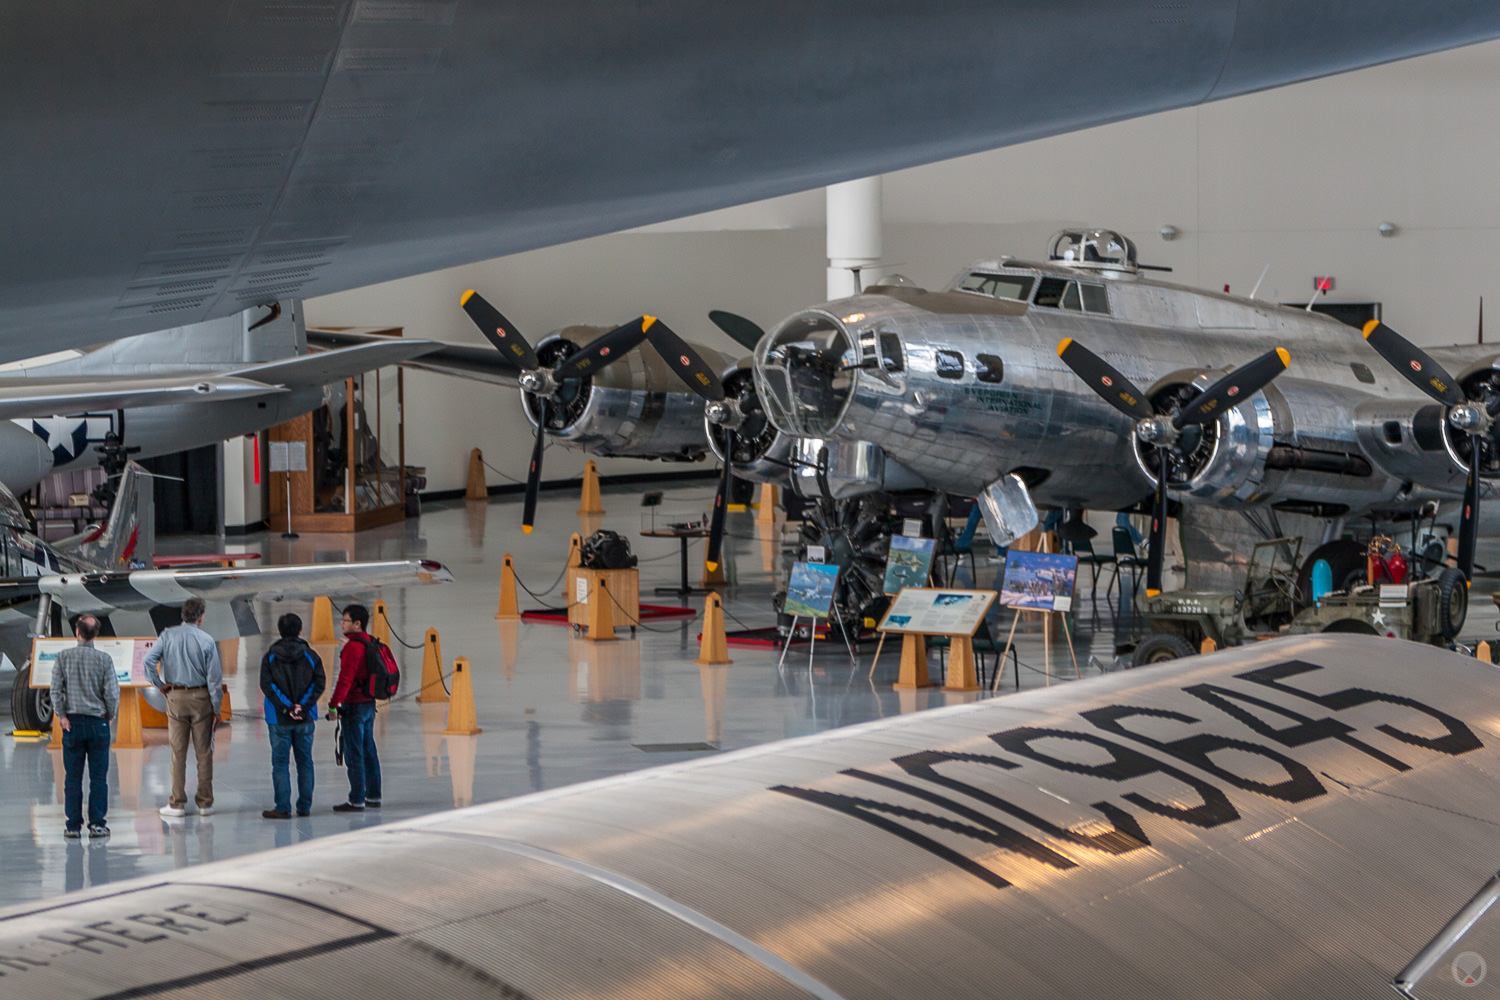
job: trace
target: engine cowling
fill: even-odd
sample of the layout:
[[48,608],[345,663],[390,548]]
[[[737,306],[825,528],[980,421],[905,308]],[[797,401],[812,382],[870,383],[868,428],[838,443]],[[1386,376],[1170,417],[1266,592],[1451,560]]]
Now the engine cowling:
[[794,439],[777,430],[770,422],[760,401],[749,359],[744,359],[720,374],[728,406],[722,407],[726,420],[715,421],[711,413],[706,413],[704,424],[709,446],[716,458],[723,462],[731,428],[734,435],[734,451],[730,457],[736,477],[753,482],[781,484],[787,482]]

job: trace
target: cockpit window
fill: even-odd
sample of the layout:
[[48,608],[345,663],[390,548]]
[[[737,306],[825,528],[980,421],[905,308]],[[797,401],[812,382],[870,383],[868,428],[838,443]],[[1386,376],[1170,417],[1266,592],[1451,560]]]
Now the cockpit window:
[[1082,311],[1082,307],[1079,290],[1077,282],[1069,282],[1060,302],[1060,308],[1075,311]]
[[1103,286],[1084,283],[1080,283],[1084,310],[1091,313],[1108,315],[1110,311],[1108,297],[1106,290]]
[[5,486],[0,486],[0,525],[28,532],[30,528],[24,509],[18,499]]
[[1034,277],[1026,275],[999,275],[973,272],[961,280],[957,286],[959,290],[971,292],[996,298],[1017,301],[1025,301],[1029,298],[1034,282]]
[[900,338],[896,333],[880,333],[879,338],[880,351],[884,368],[888,372],[899,372],[904,371],[904,355]]
[[1034,302],[1035,306],[1050,308],[1058,308],[1069,284],[1066,279],[1049,277],[1041,279]]

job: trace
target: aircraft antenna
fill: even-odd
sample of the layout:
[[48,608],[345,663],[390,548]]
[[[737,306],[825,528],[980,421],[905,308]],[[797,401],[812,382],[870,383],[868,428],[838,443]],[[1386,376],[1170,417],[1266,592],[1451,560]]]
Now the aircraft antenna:
[[1249,299],[1254,300],[1269,270],[1269,261],[1263,269],[1257,281],[1249,294]]

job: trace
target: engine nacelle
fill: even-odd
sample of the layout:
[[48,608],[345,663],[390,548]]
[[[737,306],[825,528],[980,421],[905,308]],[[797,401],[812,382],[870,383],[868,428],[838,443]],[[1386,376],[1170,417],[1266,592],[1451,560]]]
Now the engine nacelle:
[[[602,456],[622,456],[681,461],[701,461],[709,448],[703,430],[704,402],[686,388],[674,371],[649,348],[632,350],[589,377],[566,380],[555,395],[547,432],[564,445]],[[552,366],[609,331],[601,327],[569,327],[543,340],[535,350],[543,365]],[[527,419],[534,428],[541,417],[541,401],[523,390],[521,399]],[[693,346],[711,363],[724,364],[722,354],[698,345]]]
[[[1353,416],[1355,433],[1362,449],[1382,470],[1395,479],[1417,483],[1432,490],[1458,494],[1463,490],[1468,468],[1466,457],[1459,449],[1459,439],[1465,437],[1448,423],[1444,406],[1435,403],[1423,404],[1406,401],[1369,400],[1355,408]],[[1468,451],[1465,439],[1463,451]]]

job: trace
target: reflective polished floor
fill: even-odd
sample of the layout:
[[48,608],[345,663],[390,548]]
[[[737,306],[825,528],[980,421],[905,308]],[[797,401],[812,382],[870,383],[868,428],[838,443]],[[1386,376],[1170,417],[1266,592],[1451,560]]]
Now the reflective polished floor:
[[[354,536],[308,534],[288,542],[273,531],[230,541],[200,536],[163,539],[162,551],[258,551],[267,563],[430,557],[449,565],[457,583],[377,594],[386,601],[404,671],[403,694],[380,709],[376,730],[384,777],[384,807],[356,815],[331,812],[349,787],[334,759],[333,725],[320,722],[315,749],[317,788],[312,816],[283,822],[260,818],[272,804],[267,733],[261,714],[257,667],[269,640],[264,636],[221,643],[234,720],[219,730],[215,754],[216,814],[166,822],[156,812],[167,799],[169,754],[163,730],[146,729],[146,748],[114,751],[110,774],[109,839],[64,840],[61,753],[40,740],[8,736],[0,740],[0,905],[325,837],[398,819],[490,801],[920,709],[992,696],[989,692],[895,691],[900,645],[891,641],[875,662],[875,642],[866,641],[852,660],[840,639],[792,648],[783,661],[777,648],[731,646],[729,667],[695,664],[701,620],[643,622],[633,635],[622,626],[613,642],[589,642],[565,626],[495,621],[503,557],[513,554],[523,609],[566,604],[561,585],[570,534],[581,529],[576,491],[544,494],[535,533],[521,534],[519,498],[429,504],[418,519]],[[747,512],[730,514],[725,605],[729,630],[774,626],[771,594],[785,585],[790,533]],[[703,595],[651,597],[654,588],[677,586],[681,575],[677,540],[640,536],[653,516],[636,489],[605,489],[602,525],[627,537],[639,559],[642,601],[703,608]],[[480,735],[444,736],[447,704],[414,700],[422,665],[420,645],[428,628],[438,629],[445,674],[459,656],[470,663]],[[1017,656],[1007,663],[998,691],[1071,681],[1076,672],[1063,637],[1028,623],[1016,635]],[[1096,616],[1088,603],[1086,570],[1074,648],[1081,677],[1115,668],[1116,618],[1102,600]],[[699,517],[712,502],[712,483],[693,481],[670,490],[654,514],[657,525]],[[1466,636],[1493,637],[1496,609],[1486,597],[1474,600]],[[995,564],[961,562],[955,586],[991,586]],[[310,618],[310,602],[289,600],[256,607],[263,629],[288,609]],[[702,541],[691,542],[690,583],[701,573]],[[991,625],[1003,639],[1011,624],[1010,612],[995,612]],[[324,661],[335,662],[336,648],[319,646]]]

